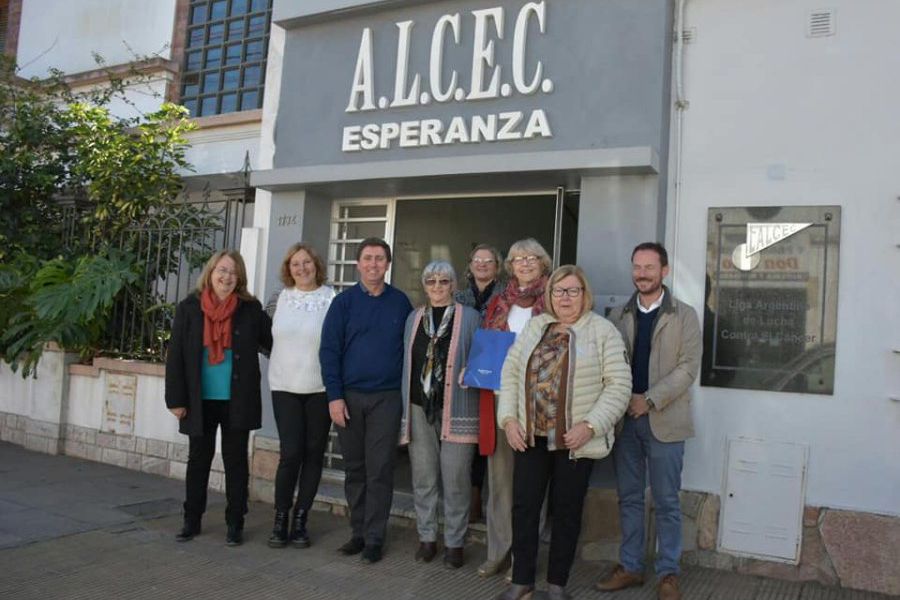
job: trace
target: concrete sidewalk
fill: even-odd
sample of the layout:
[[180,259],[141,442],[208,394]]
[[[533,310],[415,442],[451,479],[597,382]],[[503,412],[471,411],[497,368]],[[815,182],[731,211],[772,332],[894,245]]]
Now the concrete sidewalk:
[[[346,520],[324,512],[312,514],[309,526],[314,545],[308,549],[271,549],[266,546],[273,508],[265,504],[253,503],[247,520],[244,545],[235,549],[224,546],[223,498],[213,493],[202,536],[181,545],[173,540],[181,521],[182,482],[73,458],[32,453],[13,445],[0,443],[0,598],[20,600],[57,598],[84,599],[286,598],[310,600],[341,599],[491,599],[505,588],[502,578],[480,579],[474,571],[485,555],[480,543],[467,546],[467,564],[457,572],[443,568],[439,560],[427,565],[412,561],[417,542],[414,528],[393,524],[384,560],[376,565],[365,565],[355,557],[342,557],[334,550],[349,537]],[[888,596],[822,587],[817,584],[791,583],[698,568],[687,568],[682,579],[685,600],[880,600]],[[653,584],[608,596],[592,590],[591,585],[611,564],[577,561],[569,587],[575,598],[631,600],[656,598]]]

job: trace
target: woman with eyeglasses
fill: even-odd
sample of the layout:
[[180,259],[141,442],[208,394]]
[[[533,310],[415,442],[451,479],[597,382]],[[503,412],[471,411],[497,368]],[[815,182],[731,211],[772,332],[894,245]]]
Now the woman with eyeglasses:
[[[457,302],[475,309],[483,319],[488,305],[492,299],[502,291],[501,283],[499,279],[501,260],[499,252],[495,247],[488,244],[477,244],[470,253],[468,266],[466,272],[467,286],[455,292],[454,296]],[[471,469],[471,497],[469,517],[471,523],[482,519],[482,492],[487,466],[486,457],[476,452],[473,458]]]
[[185,482],[186,492],[183,526],[175,540],[182,542],[190,540],[201,532],[201,520],[206,508],[209,475],[216,448],[217,430],[221,428],[221,446],[226,488],[226,545],[233,546],[241,544],[248,497],[248,448],[249,432],[261,427],[261,406],[259,352],[269,353],[272,345],[271,322],[259,301],[248,292],[246,270],[241,255],[236,251],[220,250],[208,260],[200,276],[196,291],[177,305],[166,359],[165,398],[167,407],[179,420],[179,432],[189,436],[189,452]]
[[497,600],[518,600],[531,597],[534,591],[541,505],[549,487],[549,497],[553,507],[546,596],[552,600],[570,599],[565,589],[575,554],[580,530],[583,504],[594,460],[608,456],[613,445],[615,423],[625,414],[631,396],[631,373],[621,335],[609,321],[592,312],[593,296],[583,271],[573,264],[557,268],[550,277],[545,295],[546,312],[529,321],[510,349],[504,364],[497,418],[503,428],[508,446],[514,451],[513,506],[513,569],[512,584]]
[[[488,457],[487,546],[487,560],[477,569],[480,576],[487,577],[508,569],[513,536],[511,518],[513,503],[513,452],[506,443],[496,443],[499,436],[502,441],[503,431],[498,430],[494,390],[480,390],[480,418],[479,451]],[[530,319],[544,312],[545,304],[544,295],[547,279],[552,263],[550,257],[543,247],[532,237],[514,242],[508,252],[505,265],[509,280],[502,292],[491,300],[486,311],[483,328],[521,333]]]
[[502,291],[499,279],[501,263],[500,254],[496,248],[488,244],[477,244],[470,253],[466,274],[467,285],[454,293],[455,300],[463,305],[473,307],[483,317],[491,300]]
[[480,323],[480,315],[473,309],[454,302],[453,295],[456,285],[456,275],[451,265],[443,261],[433,261],[424,268],[421,278],[426,296],[426,305],[412,311],[406,321],[404,333],[404,357],[401,387],[403,406],[400,437],[402,444],[409,444],[414,499],[420,543],[415,555],[415,561],[431,562],[437,554],[438,512],[440,496],[443,491],[444,539],[443,564],[449,568],[460,568],[464,562],[463,546],[468,525],[470,466],[478,438],[478,393],[475,388],[462,388],[458,382],[460,371],[466,364],[471,340]]
[[308,517],[320,482],[331,421],[319,360],[319,350],[323,321],[335,294],[332,288],[324,284],[326,278],[325,265],[314,249],[307,243],[295,243],[288,248],[281,264],[279,276],[285,287],[269,302],[273,323],[273,345],[268,371],[274,414],[280,441],[280,456],[275,478],[275,513],[272,533],[268,541],[269,547],[282,548],[290,544],[298,548],[307,548],[311,544],[307,529]]

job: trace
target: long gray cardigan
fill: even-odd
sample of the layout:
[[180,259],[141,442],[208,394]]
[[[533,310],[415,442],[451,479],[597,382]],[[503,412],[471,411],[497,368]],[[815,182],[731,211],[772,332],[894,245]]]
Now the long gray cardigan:
[[[472,308],[456,303],[454,313],[444,381],[444,400],[441,429],[441,440],[458,443],[477,443],[479,428],[479,390],[475,388],[461,388],[458,384],[459,371],[466,366],[471,341],[482,320],[479,313]],[[424,306],[412,311],[406,321],[404,333],[404,356],[401,387],[403,409],[400,432],[400,445],[408,444],[410,440],[410,422],[409,417],[412,355],[412,347],[424,313]]]

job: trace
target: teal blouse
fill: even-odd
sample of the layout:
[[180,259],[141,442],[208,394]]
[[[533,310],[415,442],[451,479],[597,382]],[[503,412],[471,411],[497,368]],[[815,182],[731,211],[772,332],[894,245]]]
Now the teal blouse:
[[208,349],[204,348],[202,357],[201,376],[201,382],[202,398],[205,400],[213,400],[226,401],[230,400],[231,392],[232,360],[232,349],[225,349],[225,358],[221,363],[214,365],[209,365],[208,353]]

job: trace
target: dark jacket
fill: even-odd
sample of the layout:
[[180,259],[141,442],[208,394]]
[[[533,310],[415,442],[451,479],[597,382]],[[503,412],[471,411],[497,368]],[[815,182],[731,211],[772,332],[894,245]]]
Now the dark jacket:
[[476,308],[476,300],[475,291],[473,288],[473,283],[467,280],[465,286],[454,293],[454,300],[465,306],[474,307],[479,313],[482,320],[483,320],[488,306],[491,300],[505,289],[505,282],[496,278],[492,285],[491,291],[484,303],[480,308]]
[[[203,421],[201,387],[201,362],[203,354],[203,315],[198,294],[192,294],[177,305],[167,357],[165,380],[165,400],[168,408],[187,407],[187,416],[179,422],[179,432],[191,436],[203,434]],[[240,300],[232,318],[232,377],[229,419],[231,428],[241,430],[253,430],[261,427],[261,407],[259,351],[270,351],[272,343],[271,320],[263,310],[259,301],[254,299],[249,301]]]

